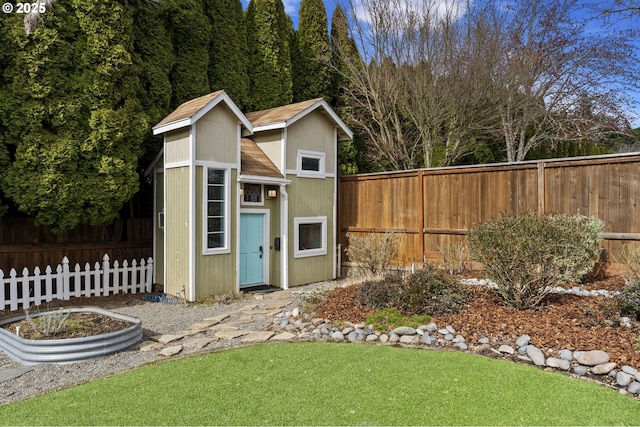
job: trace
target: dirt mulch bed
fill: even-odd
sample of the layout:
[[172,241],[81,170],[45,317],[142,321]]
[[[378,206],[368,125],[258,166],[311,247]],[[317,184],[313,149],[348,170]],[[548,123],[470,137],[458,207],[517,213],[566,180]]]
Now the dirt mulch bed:
[[[69,314],[64,322],[64,326],[53,333],[46,335],[42,333],[43,327],[38,324],[38,316],[30,320],[26,319],[4,325],[3,324],[2,328],[12,333],[16,333],[16,328],[20,328],[20,337],[27,339],[40,339],[55,340],[73,338],[77,338],[100,335],[125,329],[133,325],[130,323],[97,313],[80,313],[74,312]],[[55,312],[51,315],[56,316]]]
[[[479,338],[486,336],[496,342],[513,343],[521,335],[530,335],[534,346],[545,349],[552,349],[556,352],[562,349],[577,350],[604,350],[610,355],[612,360],[620,365],[640,366],[640,351],[636,342],[640,333],[639,327],[628,329],[610,325],[616,316],[607,309],[608,298],[553,294],[546,300],[544,305],[538,309],[521,311],[505,307],[492,291],[484,287],[472,286],[475,298],[466,308],[456,315],[434,317],[432,321],[442,327],[450,325],[469,342],[477,343]],[[325,300],[319,303],[316,309],[316,315],[335,321],[362,322],[375,311],[358,305],[358,285],[345,288],[338,288]],[[585,289],[618,291],[625,285],[621,277],[611,277],[593,281],[581,286]]]

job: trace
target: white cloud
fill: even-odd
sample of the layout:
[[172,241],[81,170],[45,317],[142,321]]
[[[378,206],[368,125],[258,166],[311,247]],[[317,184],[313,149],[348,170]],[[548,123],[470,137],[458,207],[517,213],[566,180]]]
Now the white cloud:
[[435,18],[443,18],[449,14],[455,21],[465,13],[466,1],[462,0],[351,0],[353,5],[356,18],[360,21],[369,24],[372,22],[371,15],[376,10],[384,10],[389,7],[393,8],[397,12],[397,16],[402,17],[409,13],[425,17],[427,13]]

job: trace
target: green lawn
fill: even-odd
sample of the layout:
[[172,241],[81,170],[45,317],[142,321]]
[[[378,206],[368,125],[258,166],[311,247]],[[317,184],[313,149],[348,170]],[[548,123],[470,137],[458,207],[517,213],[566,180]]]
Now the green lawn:
[[445,352],[382,346],[321,343],[283,343],[245,347],[158,364],[12,404],[0,407],[0,425],[372,425],[640,425],[640,402],[594,383],[531,367],[459,352]]

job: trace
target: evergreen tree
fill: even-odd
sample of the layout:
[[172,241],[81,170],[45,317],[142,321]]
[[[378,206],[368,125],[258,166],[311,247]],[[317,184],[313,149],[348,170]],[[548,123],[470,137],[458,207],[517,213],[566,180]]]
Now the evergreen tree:
[[251,0],[246,13],[249,81],[249,95],[248,110],[261,110],[292,103],[292,79],[290,49],[289,43],[293,29],[289,18],[285,13],[282,0]]
[[293,86],[294,101],[301,101],[319,97],[323,97],[329,102],[333,99],[332,86],[333,73],[329,65],[331,53],[328,34],[328,25],[326,11],[322,0],[302,0],[300,5],[298,30],[296,40],[297,54],[294,62],[292,54],[293,76]]
[[57,3],[53,9],[42,15],[39,25],[29,36],[13,27],[11,35],[20,47],[10,93],[19,103],[5,124],[12,129],[9,140],[15,145],[15,159],[7,172],[3,188],[23,212],[35,215],[38,223],[50,226],[55,232],[71,229],[80,224],[105,224],[113,221],[121,208],[138,190],[138,176],[136,168],[141,151],[141,142],[149,130],[148,121],[136,98],[139,84],[132,63],[132,8],[118,1],[71,0]]
[[204,0],[204,10],[209,19],[212,28],[209,52],[209,61],[208,76],[211,90],[217,90],[224,89],[237,105],[242,109],[247,103],[248,88],[249,84],[247,69],[246,29],[244,23],[244,14],[240,0]]
[[175,108],[185,102],[210,92],[210,87],[208,79],[209,55],[209,49],[211,33],[211,26],[199,0],[164,0],[166,9],[169,14],[175,61],[174,67],[170,74],[170,78],[172,86],[172,96],[171,109]]
[[[351,111],[349,98],[343,94],[348,88],[350,74],[355,71],[345,64],[357,64],[361,61],[359,52],[354,41],[349,34],[347,17],[341,7],[337,6],[333,11],[330,35],[332,74],[332,91],[333,97],[329,102],[346,124],[356,129],[351,118]],[[352,140],[342,142],[338,144],[339,174],[344,175],[374,171],[372,167],[366,160],[366,144],[363,137],[356,132]],[[354,60],[345,61],[345,58],[357,58]]]

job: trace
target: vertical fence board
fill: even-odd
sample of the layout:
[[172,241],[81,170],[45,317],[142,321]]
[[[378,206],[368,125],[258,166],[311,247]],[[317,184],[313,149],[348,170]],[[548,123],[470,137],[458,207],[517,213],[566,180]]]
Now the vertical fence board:
[[640,240],[640,154],[631,154],[548,160],[505,165],[486,165],[340,177],[338,185],[338,243],[347,246],[346,233],[396,232],[405,234],[399,249],[397,263],[436,257],[439,249],[448,243],[466,242],[466,231],[477,224],[498,216],[503,212],[536,211],[550,213],[579,213],[598,217],[605,223],[604,233],[622,233],[623,238],[607,238],[602,247],[613,256],[625,242]]

